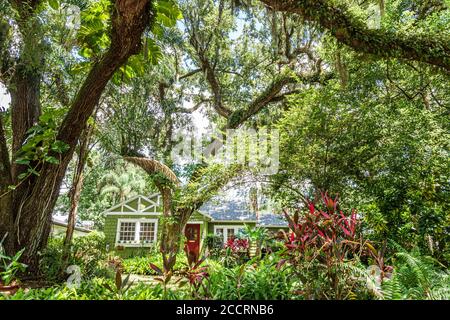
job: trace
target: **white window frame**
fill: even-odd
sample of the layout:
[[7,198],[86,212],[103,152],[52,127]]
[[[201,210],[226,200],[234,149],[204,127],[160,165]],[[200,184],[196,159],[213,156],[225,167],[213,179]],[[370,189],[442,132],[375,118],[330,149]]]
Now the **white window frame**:
[[214,225],[214,234],[217,235],[217,229],[223,229],[223,238],[222,240],[224,244],[227,242],[228,234],[228,229],[234,229],[234,234],[236,235],[239,231],[240,229],[244,230],[245,228],[244,226],[240,225]]
[[[135,218],[137,219],[127,218],[118,219],[117,224],[115,243],[116,246],[131,247],[150,247],[154,245],[157,240],[158,224],[158,219],[143,219]],[[134,242],[130,243],[123,243],[119,242],[120,236],[120,227],[122,222],[131,222],[136,223],[135,229]],[[140,227],[141,223],[154,223],[155,225],[154,235],[153,242],[149,243],[140,243]]]

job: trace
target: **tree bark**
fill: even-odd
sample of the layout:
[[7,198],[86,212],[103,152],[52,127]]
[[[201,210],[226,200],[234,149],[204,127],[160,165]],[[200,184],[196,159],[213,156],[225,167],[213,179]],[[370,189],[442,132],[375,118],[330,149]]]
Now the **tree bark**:
[[[27,65],[18,66],[10,86],[11,104],[11,114],[13,135],[12,150],[14,155],[19,151],[26,137],[27,131],[38,122],[39,117],[41,113],[40,98],[40,87],[41,75],[39,71],[35,70],[27,70]],[[13,176],[15,176],[14,169],[13,170]]]
[[84,131],[79,144],[78,158],[76,167],[73,178],[72,186],[69,192],[70,204],[66,233],[64,241],[63,258],[63,270],[66,266],[70,257],[70,253],[74,230],[78,213],[78,209],[80,197],[84,179],[84,171],[87,158],[89,154],[88,146],[93,132],[93,126],[89,125],[85,131]]
[[[17,249],[15,221],[20,210],[21,200],[30,190],[30,183],[19,183],[18,176],[28,167],[16,163],[17,154],[25,140],[29,129],[37,123],[41,113],[40,92],[40,84],[42,76],[41,66],[43,61],[42,39],[32,37],[33,33],[29,31],[31,27],[37,35],[41,29],[41,22],[35,18],[33,11],[37,7],[38,1],[12,1],[12,5],[18,11],[18,29],[22,38],[22,46],[17,59],[4,53],[12,76],[6,81],[11,97],[11,110],[12,144],[11,161],[9,155],[4,129],[0,134],[3,141],[0,160],[2,162],[1,166],[5,169],[3,175],[8,178],[0,180],[0,189],[2,190],[0,198],[0,219],[6,223],[0,229],[0,237],[7,235],[7,252],[14,253]],[[32,218],[28,223],[33,224]],[[7,188],[14,185],[14,189]]]
[[[22,257],[31,272],[38,270],[38,254],[47,242],[50,231],[52,213],[66,169],[72,157],[79,138],[86,124],[107,84],[113,75],[127,60],[130,56],[139,52],[141,48],[141,37],[144,31],[153,21],[153,0],[116,0],[112,14],[111,46],[99,61],[94,64],[87,77],[80,88],[57,134],[57,140],[64,142],[69,146],[69,150],[62,154],[54,153],[53,156],[59,158],[59,165],[45,162],[38,168],[39,176],[34,175],[21,182],[22,187],[20,192],[14,192],[13,205],[8,205],[5,200],[0,199],[1,207],[5,206],[7,211],[14,219],[14,228],[7,233],[14,235],[15,248],[10,254],[14,253],[21,248],[26,248]],[[19,141],[18,135],[22,132],[27,123],[24,118],[16,126],[14,141]],[[29,104],[19,104],[25,106],[30,109]],[[25,96],[17,96],[24,100]],[[31,115],[32,109],[27,111]],[[1,189],[5,188],[2,182]],[[17,113],[14,117],[18,117]]]
[[10,209],[12,205],[12,191],[8,189],[12,184],[12,180],[8,147],[6,142],[4,129],[3,126],[2,115],[0,112],[0,241],[3,241],[2,245],[8,253],[14,250],[14,243],[13,238],[9,234],[13,228],[13,221],[12,216],[10,213]]
[[160,251],[162,255],[163,265],[163,271],[166,276],[170,276],[171,273],[176,262],[176,256],[179,250],[179,246],[181,239],[182,230],[180,221],[177,221],[179,217],[178,217],[173,210],[172,195],[173,190],[171,188],[159,183],[155,183],[159,191],[160,191],[163,203],[163,219],[161,225],[161,230]]

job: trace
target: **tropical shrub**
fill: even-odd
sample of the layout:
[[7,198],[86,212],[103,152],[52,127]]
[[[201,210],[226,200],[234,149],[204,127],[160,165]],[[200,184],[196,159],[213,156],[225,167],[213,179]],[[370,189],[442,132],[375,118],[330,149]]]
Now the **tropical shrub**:
[[337,299],[360,298],[368,294],[366,284],[361,281],[365,274],[365,268],[360,260],[360,256],[367,254],[366,245],[358,231],[359,220],[354,209],[348,217],[339,208],[338,198],[333,199],[325,193],[322,197],[324,210],[318,209],[314,203],[310,202],[307,210],[302,217],[299,210],[296,210],[292,217],[286,210],[284,213],[289,225],[291,232],[286,238],[286,249],[278,264],[279,270],[286,264],[285,272],[292,272],[300,282],[302,288],[296,292],[306,299]]
[[249,225],[245,225],[245,227],[242,233],[243,236],[256,246],[256,251],[255,253],[258,257],[260,254],[261,256],[263,245],[267,251],[268,239],[268,232],[266,228],[262,227],[252,227]]
[[231,238],[225,243],[224,248],[226,249],[230,249],[233,253],[247,252],[247,251],[249,247],[249,242],[247,239]]
[[[69,287],[65,284],[46,288],[28,289],[20,289],[13,295],[8,296],[0,294],[0,300],[4,299],[13,300],[115,300],[119,299],[128,300],[154,300],[163,298],[163,289],[160,284],[154,285],[149,285],[141,283],[133,284],[125,291],[119,295],[117,291],[113,289],[116,285],[114,280],[102,278],[94,278],[88,281],[83,281],[78,288],[74,287]],[[168,288],[167,299],[185,299],[187,293],[181,290],[174,291]]]
[[222,239],[219,235],[213,234],[209,234],[205,237],[204,242],[204,247],[207,251],[206,254],[211,257],[218,257],[221,255],[223,247]]
[[20,258],[24,250],[23,249],[19,251],[12,257],[6,255],[0,241],[0,285],[4,285],[7,286],[17,280],[16,277],[19,272],[24,272],[27,266],[19,261]]
[[[74,237],[72,244],[68,264],[80,267],[81,275],[83,279],[88,279],[101,276],[112,277],[111,271],[108,267],[107,262],[107,254],[104,233],[92,232],[88,235],[83,237]],[[62,259],[63,253],[63,238],[57,237],[50,240],[46,248],[41,255],[40,264],[40,269],[46,279],[50,281],[61,281],[67,277],[63,269],[67,266],[62,265],[64,259]]]
[[242,265],[231,268],[224,267],[220,268],[216,266],[210,270],[209,285],[210,294],[213,299],[243,300],[266,299],[286,299],[297,298],[291,294],[295,284],[289,273],[285,272],[279,272],[276,268],[276,260],[271,255],[257,262],[254,259]]
[[416,248],[410,252],[408,252],[397,245],[394,246],[400,251],[395,254],[394,272],[391,279],[385,280],[381,285],[381,297],[384,299],[429,299],[450,300],[450,273],[435,259],[429,256],[424,256],[420,254],[420,250]]
[[224,266],[229,267],[234,267],[242,264],[249,260],[249,240],[235,237],[228,240],[223,246],[219,259],[223,264]]
[[[144,256],[128,258],[122,261],[123,269],[124,273],[129,273],[143,275],[154,275],[158,274],[150,267],[150,264],[156,265],[158,268],[162,268],[162,257],[160,253],[153,253],[148,255]],[[174,267],[174,271],[178,271],[187,265],[186,260],[186,254],[183,252],[178,253],[176,263]]]
[[189,284],[191,296],[195,299],[210,298],[209,287],[207,284],[210,275],[208,271],[209,267],[204,263],[206,261],[206,257],[204,257],[195,262],[192,262],[184,269],[180,272],[181,278],[177,282],[179,283],[180,287],[186,284]]

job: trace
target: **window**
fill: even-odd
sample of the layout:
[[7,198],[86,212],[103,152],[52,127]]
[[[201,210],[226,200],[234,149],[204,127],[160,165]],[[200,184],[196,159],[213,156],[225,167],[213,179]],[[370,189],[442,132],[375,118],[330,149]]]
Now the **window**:
[[214,233],[222,238],[223,243],[225,243],[229,240],[235,237],[243,228],[242,226],[215,226],[214,229]]
[[130,246],[148,246],[155,242],[156,242],[157,228],[157,219],[119,219],[118,223],[116,241],[117,239],[117,245]]
[[232,228],[228,229],[227,230],[227,241],[234,238],[235,236],[235,229],[230,229]]
[[151,243],[155,237],[155,223],[151,222],[144,222],[140,223],[140,239],[141,243]]
[[215,234],[219,236],[223,239],[224,231],[224,229],[222,228],[218,228],[215,230]]
[[134,222],[121,222],[120,225],[120,232],[119,241],[121,242],[125,242],[134,241],[135,237],[136,223]]

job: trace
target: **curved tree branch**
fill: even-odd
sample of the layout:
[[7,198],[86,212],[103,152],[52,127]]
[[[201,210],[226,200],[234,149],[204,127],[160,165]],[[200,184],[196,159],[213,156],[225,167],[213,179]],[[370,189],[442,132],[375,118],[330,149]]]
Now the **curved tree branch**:
[[328,80],[334,77],[334,73],[328,73],[322,74],[319,72],[315,72],[311,74],[301,75],[303,74],[296,75],[290,74],[279,76],[262,92],[248,105],[233,112],[229,118],[227,128],[232,129],[237,129],[240,125],[251,117],[259,112],[270,103],[279,101],[282,90],[289,84],[294,84],[299,82],[308,83],[320,83]]
[[326,0],[260,0],[273,10],[300,14],[306,20],[315,22],[327,30],[339,41],[349,46],[358,51],[377,55],[381,57],[390,57],[423,62],[437,66],[450,72],[450,39],[441,37],[437,35],[432,36],[428,35],[401,35],[395,32],[381,29],[369,29],[366,24],[352,15],[345,4],[339,4]]
[[139,157],[124,157],[125,160],[138,166],[145,170],[148,174],[152,175],[158,173],[163,174],[166,178],[172,182],[177,186],[181,183],[175,173],[168,167],[162,163],[156,160],[147,158]]

